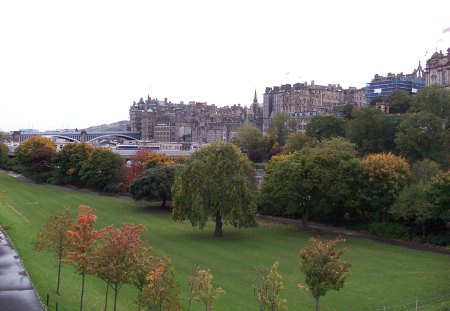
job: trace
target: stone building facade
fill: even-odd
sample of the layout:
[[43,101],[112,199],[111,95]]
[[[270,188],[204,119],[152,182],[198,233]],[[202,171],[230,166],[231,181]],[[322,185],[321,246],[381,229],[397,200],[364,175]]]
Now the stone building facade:
[[263,133],[267,135],[270,122],[276,113],[281,112],[287,112],[291,118],[296,119],[297,131],[305,131],[307,124],[313,116],[324,114],[335,114],[337,107],[347,104],[351,104],[360,107],[365,105],[365,100],[364,89],[358,89],[351,87],[348,89],[343,89],[340,85],[330,84],[328,86],[316,85],[313,80],[310,84],[306,83],[289,84],[271,87],[267,87],[265,91],[263,105]]
[[425,75],[426,86],[430,86],[435,85],[444,87],[450,90],[450,48],[447,49],[447,54],[443,54],[442,51],[434,53],[426,62]]
[[130,129],[141,133],[141,139],[145,140],[163,142],[167,141],[174,142],[183,142],[210,143],[216,141],[229,141],[236,137],[238,128],[247,124],[253,124],[262,128],[262,108],[257,102],[255,91],[255,98],[253,103],[250,108],[242,107],[238,105],[219,107],[200,102],[178,103],[171,103],[166,100],[162,101],[148,97],[145,101],[142,97],[138,102],[134,102],[129,111],[130,115]]

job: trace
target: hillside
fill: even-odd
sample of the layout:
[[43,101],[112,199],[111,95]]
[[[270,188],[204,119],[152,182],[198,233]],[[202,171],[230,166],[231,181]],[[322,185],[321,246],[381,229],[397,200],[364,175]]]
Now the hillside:
[[[284,286],[281,297],[288,300],[289,310],[314,310],[314,300],[308,292],[298,290],[297,284],[303,283],[304,277],[298,268],[299,260],[298,251],[308,243],[309,237],[318,233],[300,230],[297,226],[258,221],[259,226],[246,229],[238,229],[228,225],[224,226],[225,240],[212,239],[214,222],[208,222],[204,230],[193,227],[189,222],[173,222],[171,214],[151,207],[148,202],[135,202],[129,198],[105,196],[40,184],[29,183],[0,172],[0,192],[2,196],[0,203],[0,222],[12,226],[8,232],[42,300],[49,294],[51,303],[58,301],[60,310],[78,310],[81,277],[68,265],[63,265],[62,272],[61,295],[54,294],[57,272],[56,259],[45,253],[36,253],[31,246],[38,232],[49,218],[66,209],[77,215],[79,205],[83,204],[95,209],[97,218],[96,230],[112,224],[119,228],[122,223],[141,224],[150,229],[141,236],[153,250],[151,255],[170,258],[175,269],[179,293],[183,306],[187,306],[189,291],[187,280],[197,265],[209,268],[214,277],[213,282],[214,287],[222,287],[226,293],[217,300],[214,310],[221,311],[259,310],[253,294],[256,268],[271,265],[275,260],[279,261]],[[321,299],[321,310],[353,311],[386,310],[411,310],[415,307],[418,298],[421,310],[435,311],[447,310],[450,279],[450,256],[405,248],[347,236],[348,255],[351,259],[350,273],[343,290],[331,291]],[[88,310],[102,310],[105,296],[105,282],[90,275],[86,280],[85,304]],[[129,285],[124,285],[118,298],[119,310],[139,310],[136,304],[137,290]],[[205,310],[201,304],[194,302],[191,311]],[[439,306],[423,306],[421,303],[436,302],[439,298]],[[325,238],[335,238],[332,234]],[[402,304],[402,308],[392,308]]]
[[86,128],[87,131],[127,131],[127,129],[129,125],[129,121],[127,120],[123,120],[122,121],[114,122],[116,123],[98,125],[89,127],[90,128]]

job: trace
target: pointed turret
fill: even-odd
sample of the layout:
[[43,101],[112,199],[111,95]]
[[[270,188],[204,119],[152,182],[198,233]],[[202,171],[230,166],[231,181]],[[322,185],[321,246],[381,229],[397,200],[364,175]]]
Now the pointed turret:
[[419,59],[419,65],[416,71],[416,77],[418,77],[423,78],[424,76],[424,71],[421,65],[421,61]]
[[255,104],[257,104],[258,100],[257,102],[257,97],[256,88],[255,90],[253,102]]

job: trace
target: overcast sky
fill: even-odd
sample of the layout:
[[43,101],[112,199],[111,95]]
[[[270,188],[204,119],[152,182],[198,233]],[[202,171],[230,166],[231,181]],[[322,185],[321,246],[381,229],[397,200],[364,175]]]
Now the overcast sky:
[[426,60],[436,49],[445,52],[450,46],[450,32],[443,33],[450,25],[450,0],[402,1],[398,0],[354,1],[317,0],[313,1],[252,1],[248,0],[206,1],[189,0],[175,1],[95,1],[0,0],[0,128],[4,131],[32,128],[43,130],[65,128],[81,128],[129,119],[129,106],[141,97],[166,98],[173,102],[201,101],[220,106],[237,104],[248,105],[252,102],[255,89],[261,103],[265,87],[314,80],[316,84],[340,84],[344,87],[363,87],[376,74],[411,73],[421,59],[424,68]]

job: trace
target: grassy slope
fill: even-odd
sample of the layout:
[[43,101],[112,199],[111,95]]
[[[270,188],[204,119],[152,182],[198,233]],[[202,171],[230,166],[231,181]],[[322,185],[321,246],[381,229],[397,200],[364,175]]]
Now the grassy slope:
[[[53,293],[56,283],[56,266],[54,260],[46,254],[37,254],[31,250],[33,239],[45,220],[63,208],[68,208],[76,215],[79,204],[85,204],[97,209],[98,228],[111,224],[130,223],[142,223],[150,229],[145,235],[157,255],[171,258],[176,271],[183,301],[185,301],[187,290],[186,281],[197,263],[209,267],[214,277],[213,284],[224,288],[226,294],[218,300],[216,310],[258,310],[251,291],[255,268],[262,265],[270,266],[277,259],[280,263],[280,268],[284,281],[283,297],[287,298],[290,310],[313,310],[313,301],[308,293],[297,291],[296,285],[304,280],[298,269],[298,250],[306,245],[309,235],[293,227],[263,223],[257,228],[241,230],[225,226],[226,239],[219,241],[212,238],[212,223],[203,230],[193,229],[189,223],[173,223],[167,213],[149,210],[128,199],[99,196],[46,186],[25,183],[0,173],[0,191],[4,194],[0,204],[0,223],[10,224],[14,227],[9,233],[42,299],[48,292]],[[321,310],[365,310],[384,305],[396,305],[414,301],[418,297],[424,299],[448,294],[450,289],[450,256],[427,253],[360,239],[348,239],[349,255],[352,259],[351,273],[345,287],[339,292],[330,292],[321,300]],[[63,269],[62,294],[57,300],[67,309],[77,309],[81,279],[66,265]],[[102,310],[105,289],[103,283],[90,277],[87,281],[86,310]],[[126,285],[119,296],[119,310],[132,310],[137,291]]]

